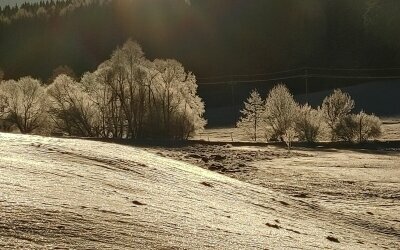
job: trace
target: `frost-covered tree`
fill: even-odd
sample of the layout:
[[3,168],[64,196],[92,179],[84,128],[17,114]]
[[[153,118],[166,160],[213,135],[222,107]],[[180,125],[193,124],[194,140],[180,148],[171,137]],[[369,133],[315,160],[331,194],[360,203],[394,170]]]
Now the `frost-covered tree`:
[[115,50],[110,59],[101,64],[95,72],[84,74],[80,83],[84,91],[96,106],[99,113],[101,136],[110,137],[138,139],[149,138],[185,139],[204,128],[206,122],[203,118],[204,110],[204,104],[197,94],[196,77],[190,72],[186,72],[183,66],[175,60],[156,60],[152,62],[146,59],[140,46],[135,42],[128,40],[122,47]]
[[144,59],[144,54],[140,46],[135,42],[128,40],[121,49],[117,49],[113,54],[109,62],[111,77],[110,81],[108,81],[109,86],[117,99],[116,100],[118,106],[119,104],[125,117],[127,124],[127,137],[132,138],[138,138],[142,133],[144,116],[145,114],[145,101],[144,70],[142,67],[142,63]]
[[97,108],[87,94],[83,90],[79,83],[68,76],[64,75],[59,75],[47,89],[47,92],[50,97],[50,107],[49,112],[56,129],[62,132],[65,132],[71,135],[82,136],[99,136],[99,120]]
[[[322,104],[322,110],[324,118],[331,131],[332,140],[336,140],[340,136],[336,133],[341,131],[337,127],[342,121],[345,117],[349,115],[353,109],[355,104],[348,93],[343,93],[340,89],[336,89],[333,94],[325,98]],[[346,121],[343,122],[346,123]]]
[[309,143],[313,143],[317,141],[321,136],[324,130],[324,124],[322,116],[322,113],[320,109],[313,109],[310,105],[306,104],[299,109],[299,113],[295,122],[295,130],[299,140],[301,141],[305,141]]
[[17,127],[21,133],[32,133],[44,128],[47,120],[47,98],[45,90],[40,81],[29,77],[24,77],[16,81],[10,80],[1,84],[0,89],[1,95],[0,99],[2,100],[1,115],[4,119]]
[[[17,104],[24,103],[20,96],[29,97],[35,100],[37,93],[47,94],[48,106],[47,113],[51,119],[54,132],[60,132],[78,136],[138,139],[148,138],[165,139],[186,139],[203,129],[206,123],[203,117],[204,111],[204,104],[197,94],[197,85],[195,76],[190,72],[185,71],[184,66],[175,60],[156,60],[152,62],[146,59],[140,45],[135,42],[129,40],[120,48],[116,49],[110,58],[103,63],[93,72],[86,72],[79,82],[67,67],[62,67],[55,71],[55,80],[48,86],[46,93],[41,85],[37,92],[26,93],[21,90],[23,94],[18,93],[20,82],[32,82],[25,79],[15,82],[11,81],[6,84],[2,84],[0,95],[0,114],[3,118],[7,113],[7,120],[12,109],[9,104]],[[29,127],[20,131],[28,132],[33,131]],[[33,106],[37,106],[35,101]]]
[[204,105],[200,98],[196,95],[197,89],[197,85],[195,77],[191,72],[186,72],[183,66],[175,60],[170,59],[164,60],[156,59],[154,62],[154,67],[158,72],[155,86],[156,94],[158,98],[158,115],[162,115],[159,118],[163,127],[162,130],[166,137],[173,137],[177,139],[184,139],[191,135],[197,131],[202,129],[206,123],[202,117],[204,112]]
[[110,78],[109,73],[109,69],[106,64],[102,64],[94,73],[88,72],[84,74],[81,80],[83,91],[87,93],[87,97],[92,101],[99,113],[99,136],[106,138],[122,136],[123,132],[118,132],[120,131],[119,126],[123,120],[122,110],[120,108],[116,108],[116,98],[111,89],[109,84],[107,84]]
[[253,90],[248,98],[244,103],[244,109],[240,111],[242,115],[240,119],[237,124],[237,128],[245,133],[249,136],[255,141],[257,141],[257,133],[259,129],[262,125],[262,118],[263,112],[265,107],[264,102],[261,97],[257,90]]
[[284,136],[288,130],[293,128],[297,117],[299,108],[292,95],[284,84],[279,84],[272,89],[269,93],[267,98],[265,102],[265,110],[263,116],[267,124],[271,130],[271,138],[280,140],[284,140]]

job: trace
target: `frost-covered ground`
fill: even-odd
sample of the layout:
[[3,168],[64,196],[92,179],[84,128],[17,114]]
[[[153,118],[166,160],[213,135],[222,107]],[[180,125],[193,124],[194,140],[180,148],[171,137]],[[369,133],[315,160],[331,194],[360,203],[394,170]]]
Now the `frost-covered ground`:
[[[232,172],[234,178],[204,169],[184,162],[166,158],[143,149],[120,145],[74,139],[60,139],[9,134],[0,134],[0,249],[19,248],[28,249],[32,248],[115,249],[262,249],[298,247],[308,249],[319,249],[323,248],[342,249],[399,248],[398,208],[399,202],[398,196],[378,197],[392,204],[381,208],[387,213],[368,209],[376,217],[389,216],[386,220],[398,220],[392,224],[384,224],[382,230],[374,226],[351,223],[342,216],[315,202],[320,194],[310,186],[314,193],[307,193],[306,196],[317,195],[311,199],[290,196],[283,184],[281,192],[274,184],[265,185],[264,178],[276,180],[277,186],[287,178],[289,185],[306,184],[306,174],[296,182],[292,175],[302,176],[303,168],[312,173],[311,165],[306,163],[307,153],[300,152],[295,155],[298,165],[280,153],[258,161],[249,161],[249,170],[242,173],[247,178],[254,178],[254,168],[263,173],[258,176],[260,183],[239,180],[240,172]],[[325,174],[310,175],[318,182],[334,179],[334,175],[341,175],[339,170],[332,175],[328,164],[321,163],[321,169],[327,170]],[[398,190],[398,165],[393,162],[389,189]],[[366,174],[360,177],[369,181],[368,172],[373,183],[380,180],[378,170],[370,173],[367,166]],[[251,156],[254,149],[232,148],[232,152],[242,151]],[[349,200],[347,207],[357,210],[358,205]],[[370,199],[366,196],[359,199],[369,205]],[[167,151],[160,149],[152,150],[162,154]],[[382,162],[378,158],[372,165]],[[338,198],[338,204],[342,204],[342,200]],[[357,193],[357,188],[350,190]]]

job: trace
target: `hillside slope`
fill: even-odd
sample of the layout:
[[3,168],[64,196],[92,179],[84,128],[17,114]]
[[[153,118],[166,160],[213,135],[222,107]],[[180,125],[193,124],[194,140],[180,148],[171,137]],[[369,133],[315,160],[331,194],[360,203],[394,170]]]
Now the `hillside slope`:
[[164,158],[133,147],[73,139],[62,139],[6,134],[0,134],[0,248],[80,248],[189,249],[253,249],[301,247],[308,249],[335,248],[361,249],[398,246],[394,239],[349,226],[328,217],[314,218],[313,205],[264,188],[245,183],[181,162]]

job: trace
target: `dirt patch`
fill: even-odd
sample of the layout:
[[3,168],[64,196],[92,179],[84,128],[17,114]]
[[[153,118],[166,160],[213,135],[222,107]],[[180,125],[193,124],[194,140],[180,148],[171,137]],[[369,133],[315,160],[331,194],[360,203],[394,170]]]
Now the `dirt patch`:
[[169,148],[147,148],[148,151],[156,153],[162,156],[184,161],[204,168],[216,172],[222,173],[229,176],[239,178],[244,174],[257,171],[257,167],[252,165],[253,162],[262,161],[267,161],[279,158],[288,158],[302,155],[306,157],[306,154],[302,152],[293,152],[289,153],[286,149],[278,149],[274,147],[269,148],[261,147],[234,147],[228,144],[223,146],[215,145],[208,145],[198,144],[183,147]]

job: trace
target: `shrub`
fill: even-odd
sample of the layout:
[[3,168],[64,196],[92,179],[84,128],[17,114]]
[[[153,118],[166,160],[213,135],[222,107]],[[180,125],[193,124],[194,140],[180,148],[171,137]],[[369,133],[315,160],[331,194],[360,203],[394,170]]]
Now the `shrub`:
[[307,104],[302,106],[299,110],[299,114],[295,122],[295,130],[299,140],[301,141],[305,141],[309,143],[313,143],[317,141],[321,136],[323,132],[323,125],[322,113],[320,109],[316,110]]
[[[336,133],[341,131],[336,126],[343,126],[347,124],[345,123],[350,121],[347,116],[350,114],[354,107],[354,102],[348,93],[343,93],[340,89],[336,89],[333,94],[325,98],[322,104],[322,110],[323,116],[327,124],[331,131],[331,136],[332,140],[335,140],[342,136]],[[347,121],[343,121],[346,117]]]
[[362,111],[358,114],[351,114],[344,117],[341,121],[335,128],[335,133],[338,137],[338,139],[349,142],[354,142],[356,141],[360,143],[367,141],[370,139],[378,138],[382,132],[381,125],[382,123],[379,118],[374,115],[368,115]]
[[340,120],[335,126],[333,132],[335,136],[336,140],[340,140],[348,142],[352,142],[355,140],[357,133],[358,130],[357,125],[358,127],[357,116],[354,114],[349,114],[340,119]]
[[370,139],[374,139],[380,137],[382,133],[382,129],[381,127],[382,123],[380,119],[376,116],[372,114],[373,115],[369,115],[361,111],[355,118],[357,122],[357,141],[361,143],[366,141]]

